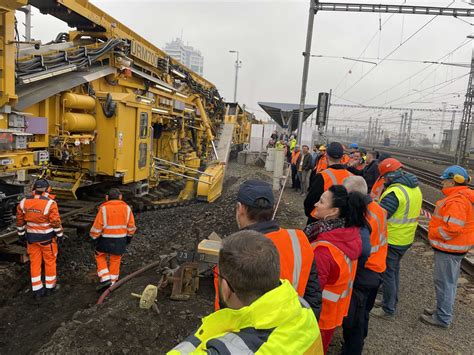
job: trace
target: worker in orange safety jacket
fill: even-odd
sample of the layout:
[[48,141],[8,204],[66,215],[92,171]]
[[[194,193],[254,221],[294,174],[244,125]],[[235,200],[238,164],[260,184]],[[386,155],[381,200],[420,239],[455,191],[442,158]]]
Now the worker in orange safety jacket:
[[350,176],[344,181],[344,185],[349,193],[356,192],[365,196],[365,201],[367,205],[367,211],[365,215],[366,225],[363,229],[368,229],[369,237],[368,254],[365,253],[366,234],[361,230],[362,244],[362,254],[359,258],[353,288],[348,315],[343,321],[343,332],[344,344],[342,348],[342,354],[362,354],[365,340],[368,334],[370,313],[374,306],[378,290],[383,281],[383,273],[386,268],[386,261],[388,249],[387,236],[387,211],[374,201],[367,194],[367,184],[363,177],[359,176]]
[[313,252],[304,232],[299,229],[282,229],[273,218],[274,198],[271,185],[261,180],[248,180],[241,185],[237,194],[236,219],[239,229],[253,230],[261,233],[274,242],[280,255],[280,278],[289,280],[299,295],[307,301],[318,320],[321,309],[322,297]]
[[[17,207],[16,220],[17,230],[19,238],[27,242],[27,250],[30,260],[30,268],[32,288],[35,298],[39,299],[45,295],[54,292],[57,288],[56,261],[58,251],[57,238],[63,237],[63,232],[57,204],[49,194],[50,188],[48,181],[44,179],[39,179],[34,183],[33,190],[33,194],[21,200]],[[45,284],[47,292],[43,287],[42,275],[42,263],[44,263],[45,269]]]
[[[321,311],[322,297],[314,257],[311,246],[302,230],[281,228],[273,218],[274,198],[271,185],[261,180],[248,180],[241,185],[237,194],[236,217],[237,224],[240,230],[252,230],[262,233],[276,245],[280,258],[280,279],[288,279],[300,297],[304,298],[312,309],[317,319]],[[218,289],[218,271],[216,266],[214,270],[214,277],[216,295],[215,302],[215,310],[220,309]]]
[[316,220],[314,216],[315,210],[315,205],[319,200],[322,194],[334,185],[340,185],[347,177],[353,175],[346,168],[348,167],[341,162],[344,155],[343,146],[338,142],[333,142],[328,145],[326,153],[329,166],[324,170],[318,173],[311,178],[308,193],[304,201],[304,207],[306,216],[308,217],[307,224],[314,222]]
[[468,185],[471,179],[466,170],[459,166],[455,165],[447,168],[442,175],[442,192],[446,197],[437,202],[435,211],[429,223],[428,234],[430,243],[434,250],[434,279],[437,303],[435,308],[426,308],[420,320],[427,324],[444,328],[450,327],[453,317],[453,310],[461,264],[464,257],[474,245],[474,192]]
[[[97,272],[100,283],[98,290],[108,287],[116,282],[119,277],[121,259],[126,250],[126,246],[131,242],[132,236],[136,230],[135,222],[133,213],[130,207],[123,201],[121,192],[115,188],[111,188],[106,197],[106,202],[101,205],[92,227],[90,231],[90,235],[94,242],[95,246],[95,257],[97,265]],[[107,255],[109,258],[109,267],[107,264]]]

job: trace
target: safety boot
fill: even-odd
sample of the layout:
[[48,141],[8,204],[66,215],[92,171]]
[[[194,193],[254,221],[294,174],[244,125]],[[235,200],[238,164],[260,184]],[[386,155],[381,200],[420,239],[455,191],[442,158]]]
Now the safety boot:
[[55,293],[59,290],[61,286],[58,284],[57,284],[52,288],[47,288],[46,291],[46,296],[49,296]]
[[112,282],[110,280],[106,280],[108,281],[100,282],[100,283],[96,288],[97,291],[100,292],[108,288],[112,285]]
[[439,321],[432,316],[423,314],[423,315],[420,316],[420,321],[426,324],[434,326],[445,329],[451,328],[449,324],[445,324]]
[[33,295],[35,299],[35,300],[39,300],[45,296],[45,289],[43,288],[40,289],[36,291],[33,291]]

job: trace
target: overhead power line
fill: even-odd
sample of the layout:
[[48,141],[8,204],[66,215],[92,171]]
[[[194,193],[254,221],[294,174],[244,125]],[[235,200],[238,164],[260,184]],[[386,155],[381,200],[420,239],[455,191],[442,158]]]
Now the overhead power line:
[[[391,51],[381,59],[379,63],[373,67],[368,71],[352,85],[342,93],[342,97],[343,96],[358,84],[371,73],[381,64],[389,57],[393,54],[400,48],[417,34],[420,32],[438,17],[441,14],[438,14],[430,19],[401,43],[398,45]],[[455,2],[454,0],[446,7],[448,8]]]

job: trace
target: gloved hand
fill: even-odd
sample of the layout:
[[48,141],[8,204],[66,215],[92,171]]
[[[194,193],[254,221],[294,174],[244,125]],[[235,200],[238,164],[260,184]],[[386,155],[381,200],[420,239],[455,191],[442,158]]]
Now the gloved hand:
[[131,243],[132,239],[132,237],[130,236],[126,236],[126,241],[127,245]]

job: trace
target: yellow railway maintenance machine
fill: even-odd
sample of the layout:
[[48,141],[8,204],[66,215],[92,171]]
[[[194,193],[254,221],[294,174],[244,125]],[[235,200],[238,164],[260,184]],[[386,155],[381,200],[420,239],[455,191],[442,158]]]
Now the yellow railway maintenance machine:
[[[149,201],[157,204],[196,198],[211,202],[221,195],[225,164],[217,159],[216,141],[220,126],[224,124],[225,105],[214,85],[195,73],[113,18],[85,0],[5,0],[0,2],[0,172],[1,190],[6,200],[17,192],[8,190],[30,180],[31,174],[43,175],[53,181],[53,191],[61,198],[78,198],[85,187],[92,187],[98,184],[118,184],[139,196],[157,196],[154,192],[167,184],[178,184],[178,194],[171,198],[154,198]],[[65,22],[76,30],[59,34],[55,40],[43,45],[37,42],[24,43],[19,39],[14,11],[30,5]]]

